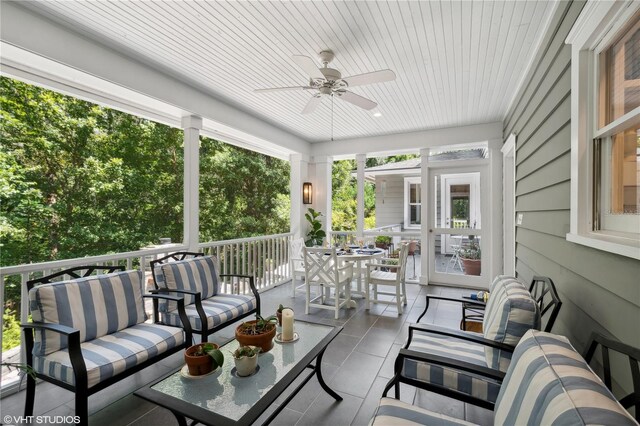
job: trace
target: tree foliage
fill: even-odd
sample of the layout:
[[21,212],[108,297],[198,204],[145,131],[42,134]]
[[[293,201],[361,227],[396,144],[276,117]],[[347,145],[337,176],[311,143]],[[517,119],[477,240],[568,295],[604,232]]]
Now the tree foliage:
[[[0,76],[0,265],[4,266],[137,250],[144,246],[157,243],[160,237],[170,237],[175,243],[183,240],[183,134],[182,130]],[[207,138],[202,138],[200,164],[200,241],[220,240],[284,232],[289,230],[289,163]],[[15,313],[20,284],[8,279],[5,283],[7,308]]]

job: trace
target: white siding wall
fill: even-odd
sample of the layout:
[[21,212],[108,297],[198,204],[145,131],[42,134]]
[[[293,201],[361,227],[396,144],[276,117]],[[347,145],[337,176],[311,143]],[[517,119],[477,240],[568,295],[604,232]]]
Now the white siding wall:
[[[385,175],[376,177],[376,227],[378,227],[395,224],[404,224],[404,176],[400,175]],[[382,195],[383,181],[386,181],[386,188],[384,198]]]

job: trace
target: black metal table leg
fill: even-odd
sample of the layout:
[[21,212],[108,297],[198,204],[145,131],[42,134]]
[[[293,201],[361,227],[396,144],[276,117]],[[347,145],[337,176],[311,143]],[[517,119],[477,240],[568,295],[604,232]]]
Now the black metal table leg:
[[170,410],[177,420],[179,425],[180,426],[187,426],[187,422],[185,417],[181,414],[177,412]]
[[321,370],[322,358],[326,349],[326,346],[319,354],[316,361],[315,371],[317,376],[318,381],[323,389],[331,396],[337,401],[341,401],[344,399],[329,387],[325,382],[322,376]]

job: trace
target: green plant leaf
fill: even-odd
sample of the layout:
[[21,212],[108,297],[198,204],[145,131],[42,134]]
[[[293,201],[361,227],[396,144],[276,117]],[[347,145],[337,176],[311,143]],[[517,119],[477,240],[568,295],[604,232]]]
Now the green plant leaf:
[[208,355],[212,357],[214,361],[214,368],[216,368],[221,367],[224,363],[224,356],[222,352],[218,349],[214,349],[207,351]]

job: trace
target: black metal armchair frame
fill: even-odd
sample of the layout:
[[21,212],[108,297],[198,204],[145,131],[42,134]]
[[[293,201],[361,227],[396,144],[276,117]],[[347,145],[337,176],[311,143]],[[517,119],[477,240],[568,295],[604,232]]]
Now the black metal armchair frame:
[[[24,334],[27,366],[33,367],[34,330],[46,330],[58,333],[67,337],[69,358],[73,371],[75,386],[40,373],[35,373],[36,377],[71,391],[75,393],[75,414],[79,417],[80,425],[88,425],[88,397],[133,374],[191,345],[192,338],[190,325],[184,307],[184,301],[182,297],[167,295],[144,294],[141,296],[155,300],[163,299],[177,302],[180,318],[184,326],[185,338],[184,343],[133,367],[129,368],[124,371],[89,388],[86,365],[82,354],[79,330],[60,324],[37,322],[21,324]],[[55,278],[66,275],[75,278],[80,278],[88,276],[97,271],[104,273],[118,272],[126,269],[122,266],[108,266],[93,265],[73,267],[41,278],[28,281],[26,287],[30,290],[39,284],[53,283]],[[35,378],[31,375],[27,375],[27,382],[25,406],[25,416],[32,416],[34,407],[36,382]]]
[[[192,333],[200,335],[202,342],[208,341],[208,336],[224,328],[232,322],[226,322],[210,329],[208,327],[207,315],[202,305],[202,300],[200,292],[185,290],[170,289],[160,288],[156,280],[155,267],[162,264],[170,262],[205,256],[203,252],[175,252],[150,262],[155,290],[152,291],[153,294],[161,294],[172,293],[192,295],[195,299],[194,304],[202,325],[202,330],[192,329]],[[256,299],[256,309],[248,311],[234,319],[234,322],[250,315],[254,313],[260,315],[260,297],[255,285],[253,276],[237,274],[219,274],[219,277],[231,277],[247,279],[249,282],[250,289]],[[154,300],[154,320],[158,321],[158,303]]]
[[[540,314],[543,318],[549,313],[548,319],[543,331],[550,333],[562,305],[558,292],[551,278],[543,276],[534,276],[529,287],[529,292],[536,301]],[[486,303],[482,301],[472,300],[464,298],[453,298],[434,295],[426,295],[426,307],[418,319],[417,322],[426,314],[430,304],[430,300],[439,300],[462,303],[462,325],[466,324],[467,319],[479,320],[483,319]]]
[[[414,360],[470,373],[493,381],[502,382],[506,374],[500,371],[439,356],[402,348],[399,353],[394,363],[394,375],[386,385],[383,394],[386,398],[390,389],[394,388],[395,398],[400,399],[400,384],[402,383],[437,393],[485,408],[493,410],[496,405],[492,402],[481,399],[450,389],[438,387],[426,382],[416,380],[406,377],[402,374],[404,362],[408,360]],[[613,351],[627,356],[630,364],[633,390],[618,400],[625,410],[635,406],[635,419],[640,421],[640,349],[631,346],[594,332],[591,336],[589,345],[584,353],[583,357],[588,364],[592,361],[598,346],[601,346],[602,354],[604,382],[608,389],[612,392],[612,378],[609,352]],[[493,347],[505,349],[502,344],[493,341]]]
[[635,407],[635,419],[640,423],[640,349],[636,348],[613,339],[608,338],[600,334],[593,332],[590,338],[590,342],[583,356],[587,363],[591,363],[596,353],[597,347],[601,345],[602,366],[605,385],[612,391],[612,379],[610,359],[610,351],[619,353],[627,356],[629,363],[633,388],[632,392],[626,395],[619,400],[620,404],[627,410],[632,407]]

